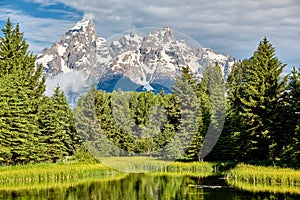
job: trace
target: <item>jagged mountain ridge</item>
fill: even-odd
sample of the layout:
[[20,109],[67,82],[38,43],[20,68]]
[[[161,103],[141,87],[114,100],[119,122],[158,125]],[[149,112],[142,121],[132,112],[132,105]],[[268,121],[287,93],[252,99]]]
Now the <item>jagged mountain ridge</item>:
[[60,41],[53,44],[51,48],[45,48],[38,57],[37,64],[43,64],[43,72],[47,77],[52,78],[62,73],[68,73],[74,71],[82,71],[84,75],[84,80],[90,83],[102,83],[109,82],[117,77],[124,77],[129,80],[138,85],[148,85],[152,83],[171,84],[175,76],[180,74],[182,66],[189,66],[193,74],[200,79],[202,75],[203,70],[207,64],[212,64],[216,62],[220,65],[225,79],[230,72],[232,66],[236,60],[228,55],[218,54],[211,49],[207,48],[195,48],[188,45],[185,40],[175,38],[171,28],[167,27],[153,31],[143,36],[133,32],[122,36],[117,40],[109,41],[104,38],[97,36],[96,30],[93,21],[89,19],[84,19],[79,22],[63,35]]

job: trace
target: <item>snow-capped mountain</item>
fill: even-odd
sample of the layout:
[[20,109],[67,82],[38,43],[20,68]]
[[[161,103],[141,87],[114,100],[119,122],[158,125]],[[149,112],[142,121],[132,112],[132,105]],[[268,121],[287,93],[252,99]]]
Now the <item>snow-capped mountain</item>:
[[98,83],[101,89],[106,89],[110,82],[117,82],[121,77],[132,82],[132,84],[148,86],[150,84],[172,82],[175,76],[180,74],[182,66],[189,66],[192,72],[200,79],[205,65],[217,63],[221,66],[224,78],[228,76],[235,61],[235,59],[227,55],[218,54],[211,49],[207,48],[197,48],[189,46],[184,39],[175,38],[171,28],[167,27],[153,31],[145,35],[140,35],[134,32],[121,36],[118,40],[108,41],[104,38],[98,37],[92,20],[88,19],[83,19],[63,35],[59,42],[55,42],[51,48],[44,49],[38,57],[37,63],[43,65],[43,73],[48,77],[53,78],[60,74],[65,74],[76,71],[82,71],[84,75],[84,80],[93,83]]

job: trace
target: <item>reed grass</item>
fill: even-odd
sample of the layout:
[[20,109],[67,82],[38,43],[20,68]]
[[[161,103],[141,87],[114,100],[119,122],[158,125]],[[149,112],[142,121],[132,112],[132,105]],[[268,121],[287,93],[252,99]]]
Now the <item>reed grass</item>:
[[37,188],[41,189],[65,186],[67,187],[87,181],[93,181],[114,180],[116,178],[128,175],[127,171],[131,173],[150,172],[155,172],[156,175],[161,175],[180,176],[185,175],[206,177],[207,176],[213,175],[213,164],[205,162],[193,162],[187,163],[159,160],[155,158],[139,156],[141,157],[114,157],[106,158],[101,161],[105,164],[99,163],[83,163],[77,162],[55,163],[49,163],[31,164],[15,166],[0,166],[0,190],[11,190],[22,189]]
[[206,176],[213,174],[213,164],[206,162],[190,162],[186,163],[162,160],[155,158],[151,157],[137,156],[133,156],[131,157],[114,157],[100,158],[100,161],[104,164],[112,168],[125,172],[135,173],[148,172],[174,172],[178,174],[194,173],[194,174]]
[[245,164],[239,164],[236,168],[232,169],[227,175],[227,180],[229,180],[237,182],[244,182],[252,184],[260,184],[287,186],[296,186],[300,188],[300,170],[297,170],[289,168],[266,167],[264,166],[256,166]]
[[298,186],[280,185],[261,184],[257,183],[253,184],[242,181],[229,180],[227,181],[229,185],[233,186],[238,189],[251,192],[254,193],[264,192],[276,194],[277,193],[281,193],[285,194],[288,193],[298,195],[300,195],[300,189]]
[[41,164],[13,166],[4,166],[0,167],[0,185],[7,185],[19,183],[25,183],[56,182],[60,182],[64,181],[84,179],[90,177],[95,177],[93,178],[101,177],[105,177],[113,175],[117,173],[117,172],[100,163],[59,163],[55,164],[47,163],[43,163]]
[[115,174],[107,175],[100,177],[97,178],[93,177],[88,177],[81,179],[72,180],[58,181],[52,182],[54,181],[44,182],[32,182],[28,183],[22,182],[14,182],[16,183],[11,182],[10,184],[0,184],[0,191],[8,191],[37,190],[44,190],[52,188],[57,188],[62,189],[71,187],[75,187],[79,185],[83,185],[94,182],[105,182],[119,180],[126,178],[127,174],[122,174],[118,173],[120,174]]

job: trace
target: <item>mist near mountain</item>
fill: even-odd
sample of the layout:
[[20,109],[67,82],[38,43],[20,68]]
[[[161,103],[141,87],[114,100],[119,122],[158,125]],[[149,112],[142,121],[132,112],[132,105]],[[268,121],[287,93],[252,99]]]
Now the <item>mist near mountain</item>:
[[43,73],[47,78],[47,94],[49,94],[58,83],[65,93],[75,93],[85,91],[90,87],[95,86],[99,89],[110,91],[121,89],[125,91],[130,90],[149,90],[150,86],[155,91],[163,88],[171,91],[175,76],[180,75],[183,66],[188,66],[196,78],[200,80],[206,65],[218,63],[220,65],[224,79],[226,79],[236,59],[228,55],[219,54],[209,48],[198,47],[190,45],[184,36],[168,27],[151,30],[148,27],[143,30],[132,31],[116,37],[106,39],[97,35],[93,20],[86,18],[80,21],[76,24],[63,35],[59,41],[54,43],[50,48],[45,48],[38,56],[36,63],[43,65]]

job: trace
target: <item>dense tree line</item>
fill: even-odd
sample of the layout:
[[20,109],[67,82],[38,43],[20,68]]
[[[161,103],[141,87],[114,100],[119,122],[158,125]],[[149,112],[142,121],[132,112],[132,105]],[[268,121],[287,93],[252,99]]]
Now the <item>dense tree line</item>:
[[85,95],[81,96],[74,110],[78,133],[90,149],[91,151],[100,156],[119,155],[138,155],[138,154],[162,157],[168,159],[175,159],[177,158],[195,160],[201,160],[200,151],[203,145],[205,133],[208,131],[209,127],[215,127],[210,131],[215,131],[219,125],[218,115],[223,112],[221,104],[225,108],[225,98],[224,94],[225,90],[221,87],[224,83],[220,67],[216,64],[207,67],[202,81],[198,82],[190,72],[189,67],[183,67],[181,75],[177,77],[174,85],[172,94],[165,94],[163,90],[155,95],[152,91],[144,92],[124,92],[120,90],[110,93],[100,90],[98,91],[94,88]]
[[299,118],[300,78],[300,69],[294,69],[290,75],[283,76],[282,72],[286,66],[276,57],[275,49],[268,40],[264,38],[251,58],[240,61],[235,64],[225,84],[221,70],[217,63],[206,67],[201,81],[197,82],[188,67],[183,67],[181,75],[176,78],[172,94],[165,95],[163,91],[155,96],[152,92],[117,92],[109,93],[95,90],[94,99],[96,113],[95,117],[103,134],[109,141],[130,154],[141,154],[161,156],[168,159],[179,158],[200,160],[203,158],[207,160],[225,160],[267,162],[275,164],[288,164],[299,165],[300,152],[299,145],[300,122]]
[[67,156],[73,155],[80,142],[76,132],[74,121],[72,116],[72,112],[63,93],[59,87],[56,88],[52,97],[48,97],[44,95],[45,87],[45,79],[42,75],[42,66],[36,67],[35,63],[36,57],[32,53],[28,51],[28,45],[23,37],[23,33],[20,32],[19,25],[13,26],[9,18],[3,30],[4,37],[0,37],[0,133],[0,164],[18,164],[38,162],[55,162],[63,159]]
[[299,113],[300,109],[299,105],[300,77],[300,69],[293,69],[292,73],[286,76],[282,74],[285,65],[281,63],[275,54],[275,49],[265,37],[259,44],[258,48],[250,59],[246,59],[238,63],[234,66],[226,84],[227,102],[226,120],[223,132],[220,139],[214,149],[209,156],[209,160],[226,160],[249,161],[265,161],[271,164],[299,166],[300,157],[298,144],[299,138],[299,126],[300,122]]
[[109,93],[93,88],[86,94],[80,97],[73,111],[68,104],[63,93],[58,86],[51,97],[45,96],[45,79],[42,75],[42,66],[35,67],[36,57],[28,49],[28,45],[24,39],[18,24],[14,27],[9,19],[3,29],[4,36],[0,38],[0,164],[18,164],[34,162],[55,162],[66,158],[82,148],[81,140],[87,149],[95,155],[103,156],[116,155],[143,155],[156,156],[168,159],[211,160],[216,161],[223,160],[267,162],[275,164],[300,166],[300,69],[293,68],[292,73],[284,77],[282,73],[285,67],[276,56],[275,49],[269,41],[265,38],[260,42],[252,57],[236,63],[233,67],[231,73],[225,83],[221,69],[217,63],[207,66],[200,81],[195,78],[188,67],[183,67],[181,75],[176,78],[171,94],[166,94],[163,90],[156,95],[152,92],[124,92],[120,90]]

